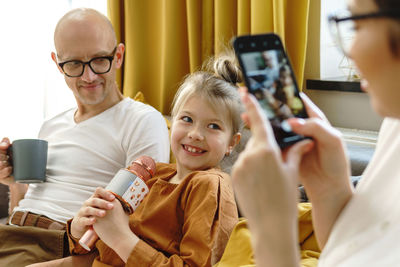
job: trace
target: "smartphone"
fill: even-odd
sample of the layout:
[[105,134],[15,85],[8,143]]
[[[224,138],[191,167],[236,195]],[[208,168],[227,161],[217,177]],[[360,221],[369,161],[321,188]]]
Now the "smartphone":
[[272,126],[277,143],[282,149],[308,137],[294,133],[286,120],[293,117],[306,118],[308,117],[304,104],[299,95],[299,91],[293,70],[288,57],[283,47],[280,37],[272,33],[267,34],[239,36],[233,40],[233,46],[243,73],[244,80],[249,92],[254,95],[263,109]]

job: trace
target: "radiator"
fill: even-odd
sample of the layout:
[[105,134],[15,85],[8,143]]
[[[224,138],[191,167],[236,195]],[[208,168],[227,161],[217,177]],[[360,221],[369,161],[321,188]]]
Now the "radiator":
[[371,146],[375,147],[377,140],[378,135],[378,131],[361,130],[359,129],[344,128],[336,127],[343,135],[343,137],[346,143],[353,144],[357,144],[362,145]]
[[377,142],[378,132],[374,131],[361,130],[357,129],[341,128],[336,128],[342,132],[344,140],[346,145],[347,151],[351,165],[351,174],[354,176],[361,176],[365,169],[372,157],[375,150],[376,142]]

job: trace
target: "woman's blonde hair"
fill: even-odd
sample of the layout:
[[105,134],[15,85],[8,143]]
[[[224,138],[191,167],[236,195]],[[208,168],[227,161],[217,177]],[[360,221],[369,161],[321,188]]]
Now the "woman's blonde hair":
[[190,97],[196,96],[201,97],[209,101],[212,106],[222,108],[226,111],[230,119],[232,128],[232,134],[238,133],[243,125],[240,116],[242,108],[238,91],[238,83],[242,82],[242,75],[236,59],[233,53],[229,51],[216,57],[210,59],[204,64],[200,70],[186,76],[183,82],[179,88],[174,98],[171,115],[174,121],[176,115]]

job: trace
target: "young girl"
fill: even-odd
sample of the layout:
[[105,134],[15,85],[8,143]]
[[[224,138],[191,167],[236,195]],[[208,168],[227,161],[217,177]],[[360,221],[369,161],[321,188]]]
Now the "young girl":
[[225,156],[230,154],[240,139],[240,101],[236,84],[239,80],[240,72],[232,57],[222,56],[213,62],[214,73],[207,71],[200,71],[188,76],[176,94],[172,111],[171,148],[176,160],[176,164],[168,164],[158,163],[155,177],[146,182],[150,190],[142,203],[131,216],[125,215],[119,202],[114,199],[113,195],[102,188],[98,188],[92,197],[88,199],[69,225],[69,234],[72,254],[83,254],[87,252],[81,248],[77,241],[92,224],[100,239],[96,244],[99,255],[95,260],[94,266],[100,263],[115,266],[186,266],[210,266],[219,261],[231,232],[238,220],[237,210],[229,176],[218,169],[218,165]]

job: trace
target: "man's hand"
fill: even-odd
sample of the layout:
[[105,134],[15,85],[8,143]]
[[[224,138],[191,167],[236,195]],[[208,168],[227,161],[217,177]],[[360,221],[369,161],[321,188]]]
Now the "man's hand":
[[12,168],[9,161],[9,156],[7,152],[9,147],[10,147],[10,140],[6,137],[5,136],[0,143],[0,183],[10,186],[14,182],[14,178],[11,176],[12,172]]

